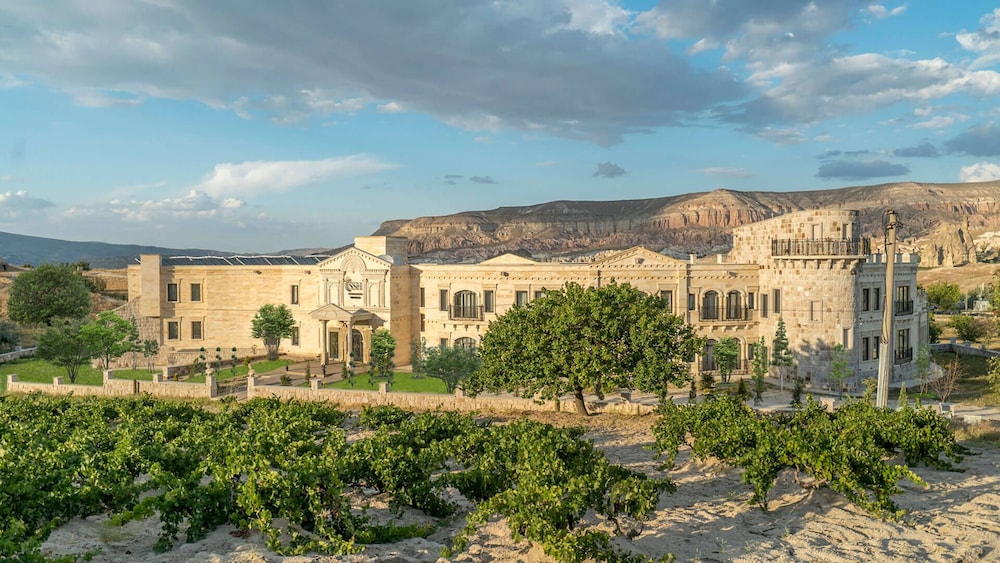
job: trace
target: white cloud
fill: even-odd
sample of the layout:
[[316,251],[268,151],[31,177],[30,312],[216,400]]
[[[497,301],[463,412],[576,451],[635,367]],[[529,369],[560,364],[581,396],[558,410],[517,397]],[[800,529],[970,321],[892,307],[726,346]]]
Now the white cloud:
[[966,166],[961,167],[959,174],[959,180],[962,182],[982,182],[987,181],[1000,180],[1000,165],[990,162],[981,162]]
[[29,213],[35,213],[40,212],[44,209],[54,207],[54,203],[44,199],[31,197],[27,191],[23,190],[16,191],[0,192],[0,216],[11,217],[17,217]]
[[900,6],[890,9],[883,5],[879,4],[871,4],[864,9],[863,11],[871,15],[877,19],[883,19],[900,15],[906,11],[906,4],[901,4]]
[[492,143],[493,142],[493,138],[488,136],[476,136],[473,140],[477,143],[488,144]]
[[929,106],[924,107],[918,107],[913,109],[913,114],[918,117],[925,117],[929,116],[933,112],[933,108]]
[[956,35],[956,40],[960,46],[968,51],[979,54],[979,58],[972,63],[971,68],[982,68],[990,66],[1000,61],[1000,7],[980,18],[981,27],[977,31],[969,32],[964,30]]
[[405,111],[402,105],[397,102],[391,101],[377,106],[377,111],[381,113],[400,113]]
[[955,124],[955,118],[948,116],[936,116],[926,121],[920,122],[913,125],[914,128],[943,129]]
[[21,80],[11,74],[0,74],[0,89],[9,89],[16,88],[27,85],[27,82]]
[[231,163],[217,164],[212,171],[197,188],[212,196],[235,195],[246,198],[250,198],[260,194],[285,192],[298,187],[329,180],[370,174],[394,168],[398,165],[383,161],[369,155],[359,154],[345,157],[337,157],[318,160],[286,161],[249,161],[237,164]]

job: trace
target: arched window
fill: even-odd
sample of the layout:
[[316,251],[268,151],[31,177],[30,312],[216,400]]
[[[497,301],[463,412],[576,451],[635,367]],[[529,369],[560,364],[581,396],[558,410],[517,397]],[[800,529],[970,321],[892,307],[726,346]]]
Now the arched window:
[[451,314],[451,319],[472,320],[481,320],[481,312],[478,301],[478,294],[472,291],[464,290],[466,291],[459,291],[454,294],[453,303]]
[[728,293],[726,297],[726,318],[729,320],[742,320],[744,315],[741,304],[741,295],[739,291],[733,290]]
[[460,337],[455,340],[454,345],[455,348],[460,348],[473,349],[477,347],[477,342],[475,338],[469,337]]
[[708,340],[705,345],[702,352],[701,371],[713,371],[717,370],[714,355],[715,340]]
[[708,291],[703,296],[701,316],[701,320],[719,320],[719,294],[714,291]]

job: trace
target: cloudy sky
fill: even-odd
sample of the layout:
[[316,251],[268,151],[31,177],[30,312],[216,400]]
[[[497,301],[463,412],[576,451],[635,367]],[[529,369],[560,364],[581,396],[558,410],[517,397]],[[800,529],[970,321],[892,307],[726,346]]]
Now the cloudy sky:
[[356,234],[370,234],[384,220],[565,199],[591,200],[656,197],[720,188],[786,191],[901,181],[960,182],[1000,178],[1000,10],[983,1],[870,3],[845,0],[633,0],[289,0],[281,2],[258,0],[0,0],[0,231],[56,238],[261,252],[345,244]]

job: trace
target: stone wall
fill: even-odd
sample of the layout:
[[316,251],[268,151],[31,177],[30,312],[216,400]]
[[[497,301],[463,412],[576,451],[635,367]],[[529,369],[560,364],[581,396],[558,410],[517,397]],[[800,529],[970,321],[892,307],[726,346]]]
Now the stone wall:
[[28,394],[35,392],[59,395],[121,397],[146,393],[158,397],[167,397],[187,399],[209,399],[217,397],[217,385],[214,376],[208,376],[205,383],[197,383],[164,381],[161,374],[154,374],[152,381],[142,381],[127,379],[115,379],[111,370],[104,372],[102,385],[65,384],[63,377],[56,377],[51,384],[19,381],[16,374],[9,374],[7,381],[7,392]]

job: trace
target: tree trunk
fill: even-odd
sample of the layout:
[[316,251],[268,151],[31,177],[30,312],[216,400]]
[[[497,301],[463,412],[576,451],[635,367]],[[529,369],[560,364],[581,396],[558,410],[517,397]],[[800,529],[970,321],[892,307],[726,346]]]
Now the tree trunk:
[[576,407],[577,413],[584,416],[589,416],[584,400],[583,389],[577,385],[574,389],[574,400]]

